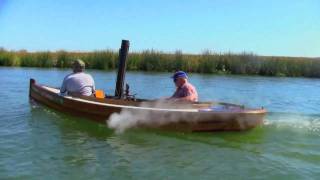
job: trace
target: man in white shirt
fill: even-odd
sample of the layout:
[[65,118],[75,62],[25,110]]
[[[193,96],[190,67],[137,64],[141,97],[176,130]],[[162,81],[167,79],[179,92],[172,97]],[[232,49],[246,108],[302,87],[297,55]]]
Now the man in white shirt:
[[93,79],[91,75],[84,73],[85,65],[85,64],[82,60],[78,59],[72,63],[73,72],[65,77],[61,86],[60,91],[61,94],[66,94],[72,96],[91,96],[95,91],[95,84]]

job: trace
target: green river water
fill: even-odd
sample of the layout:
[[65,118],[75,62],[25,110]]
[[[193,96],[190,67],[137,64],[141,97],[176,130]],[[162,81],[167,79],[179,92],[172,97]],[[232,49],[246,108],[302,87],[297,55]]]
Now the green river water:
[[[239,76],[225,76],[190,74],[190,81],[197,87],[200,99],[204,101],[213,100],[242,104],[252,107],[265,107],[269,112],[265,119],[264,125],[249,131],[243,132],[192,133],[170,132],[155,130],[129,130],[119,134],[110,129],[105,125],[100,125],[83,119],[60,113],[46,107],[29,103],[28,93],[29,78],[34,77],[38,82],[56,87],[60,86],[62,79],[71,70],[21,68],[0,68],[0,108],[0,179],[178,179],[320,179],[320,79],[265,77]],[[162,73],[128,72],[126,76],[127,81],[131,86],[131,92],[142,98],[154,98],[170,96],[174,90],[174,86],[170,78],[171,74]],[[114,94],[116,72],[89,71],[95,79],[97,88],[103,89],[109,94]]]

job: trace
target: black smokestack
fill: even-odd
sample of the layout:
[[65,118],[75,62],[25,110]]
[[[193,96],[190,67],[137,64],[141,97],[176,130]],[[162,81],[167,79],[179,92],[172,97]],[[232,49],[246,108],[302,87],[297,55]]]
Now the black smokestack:
[[125,79],[126,67],[126,62],[129,49],[129,41],[127,40],[122,40],[121,47],[119,51],[119,60],[118,71],[116,84],[115,95],[118,99],[123,98],[123,88]]

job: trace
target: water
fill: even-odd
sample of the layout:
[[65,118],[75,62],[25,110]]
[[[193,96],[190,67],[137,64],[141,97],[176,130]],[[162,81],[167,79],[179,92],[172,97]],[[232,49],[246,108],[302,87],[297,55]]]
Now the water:
[[[21,68],[0,68],[0,95],[1,99],[0,104],[0,179],[12,178],[21,179],[149,179],[279,179],[317,179],[320,175],[320,97],[319,93],[320,85],[320,79],[235,76],[223,76],[190,74],[190,81],[197,87],[201,101],[217,100],[241,104],[252,107],[265,107],[269,112],[264,125],[247,132],[191,133],[166,132],[157,130],[129,130],[122,134],[117,134],[104,126],[82,119],[63,114],[42,106],[36,106],[29,103],[28,94],[29,78],[34,77],[38,82],[59,87],[68,70]],[[174,89],[169,73],[153,73],[129,72],[126,77],[131,87],[131,93],[137,93],[137,97],[154,99],[160,97],[170,96]],[[105,90],[107,94],[114,94],[116,72],[90,71],[96,81],[97,87]]]

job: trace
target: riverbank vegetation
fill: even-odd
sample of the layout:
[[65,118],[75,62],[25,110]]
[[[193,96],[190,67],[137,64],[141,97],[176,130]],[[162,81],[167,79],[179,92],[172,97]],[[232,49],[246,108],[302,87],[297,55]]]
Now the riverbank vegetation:
[[[128,70],[151,71],[158,71],[173,72],[177,70],[183,70],[189,72],[205,73],[228,74],[239,74],[252,75],[273,76],[304,77],[320,77],[320,59],[297,57],[286,57],[260,56],[250,53],[226,53],[222,54],[206,51],[201,54],[184,54],[180,51],[171,54],[153,50],[148,50],[141,52],[129,53],[127,68]],[[51,52],[47,51],[41,52],[28,52],[24,50],[18,51],[8,51],[0,48],[0,66],[40,67],[47,68],[53,67],[60,68],[68,68],[74,59],[79,58],[85,61],[87,68],[109,70],[117,68],[118,62],[118,53],[114,51],[108,50],[88,52],[73,52],[61,51]]]

